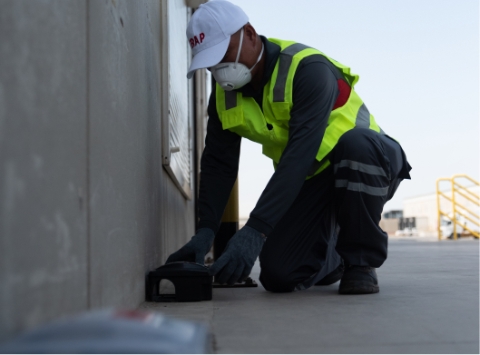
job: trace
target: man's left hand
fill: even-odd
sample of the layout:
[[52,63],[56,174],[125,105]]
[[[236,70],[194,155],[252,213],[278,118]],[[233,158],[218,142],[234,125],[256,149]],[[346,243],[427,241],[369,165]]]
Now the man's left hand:
[[217,275],[217,281],[220,283],[226,283],[231,286],[238,281],[242,281],[248,277],[254,264],[256,259],[259,255],[265,241],[265,237],[258,231],[248,226],[244,226],[231,238],[226,247],[224,252],[220,257],[210,268],[210,275]]

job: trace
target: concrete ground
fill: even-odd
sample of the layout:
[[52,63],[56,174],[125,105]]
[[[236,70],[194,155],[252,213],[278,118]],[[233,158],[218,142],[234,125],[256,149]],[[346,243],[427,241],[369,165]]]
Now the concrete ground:
[[[143,303],[140,308],[153,309],[175,317],[205,322],[209,325],[214,339],[213,350],[218,353],[479,353],[479,243],[475,240],[443,241],[439,242],[434,239],[392,238],[390,242],[389,257],[385,264],[378,270],[380,293],[371,295],[341,295],[337,293],[338,283],[330,286],[316,287],[304,291],[287,294],[274,294],[265,291],[261,285],[257,288],[213,289],[213,300],[194,303]],[[256,264],[251,276],[258,281],[259,268]]]

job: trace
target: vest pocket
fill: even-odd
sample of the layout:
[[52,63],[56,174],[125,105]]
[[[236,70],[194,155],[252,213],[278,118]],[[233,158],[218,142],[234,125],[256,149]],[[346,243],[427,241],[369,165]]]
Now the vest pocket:
[[290,113],[291,107],[290,103],[286,102],[272,102],[271,105],[272,111],[274,115],[276,120],[281,121],[288,121],[290,118]]
[[241,106],[238,106],[222,112],[220,114],[221,118],[222,126],[224,130],[239,126],[245,125],[245,121],[244,114],[243,110]]

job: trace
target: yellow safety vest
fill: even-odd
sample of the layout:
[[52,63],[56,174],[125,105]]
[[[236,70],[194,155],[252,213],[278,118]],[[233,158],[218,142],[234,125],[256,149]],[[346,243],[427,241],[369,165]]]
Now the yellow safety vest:
[[229,130],[241,136],[261,144],[263,154],[272,159],[276,167],[288,142],[290,113],[293,106],[293,78],[301,60],[308,56],[319,54],[326,58],[342,72],[344,77],[352,89],[349,97],[346,103],[332,111],[329,117],[327,127],[316,157],[319,167],[310,177],[319,173],[330,164],[327,155],[335,146],[342,135],[349,130],[358,127],[369,128],[375,131],[383,133],[361,99],[353,89],[360,76],[351,73],[350,68],[343,65],[319,51],[299,43],[271,38],[267,40],[281,46],[281,51],[272,75],[265,87],[263,93],[263,111],[252,97],[243,97],[242,92],[232,91],[224,91],[217,83],[216,88],[216,108],[224,130]]

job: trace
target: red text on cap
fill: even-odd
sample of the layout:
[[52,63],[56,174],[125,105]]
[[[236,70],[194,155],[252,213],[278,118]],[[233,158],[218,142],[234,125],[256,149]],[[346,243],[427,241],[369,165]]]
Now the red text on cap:
[[191,48],[195,47],[197,45],[202,43],[205,37],[205,34],[203,33],[201,33],[197,36],[199,37],[195,36],[189,39],[189,41]]

